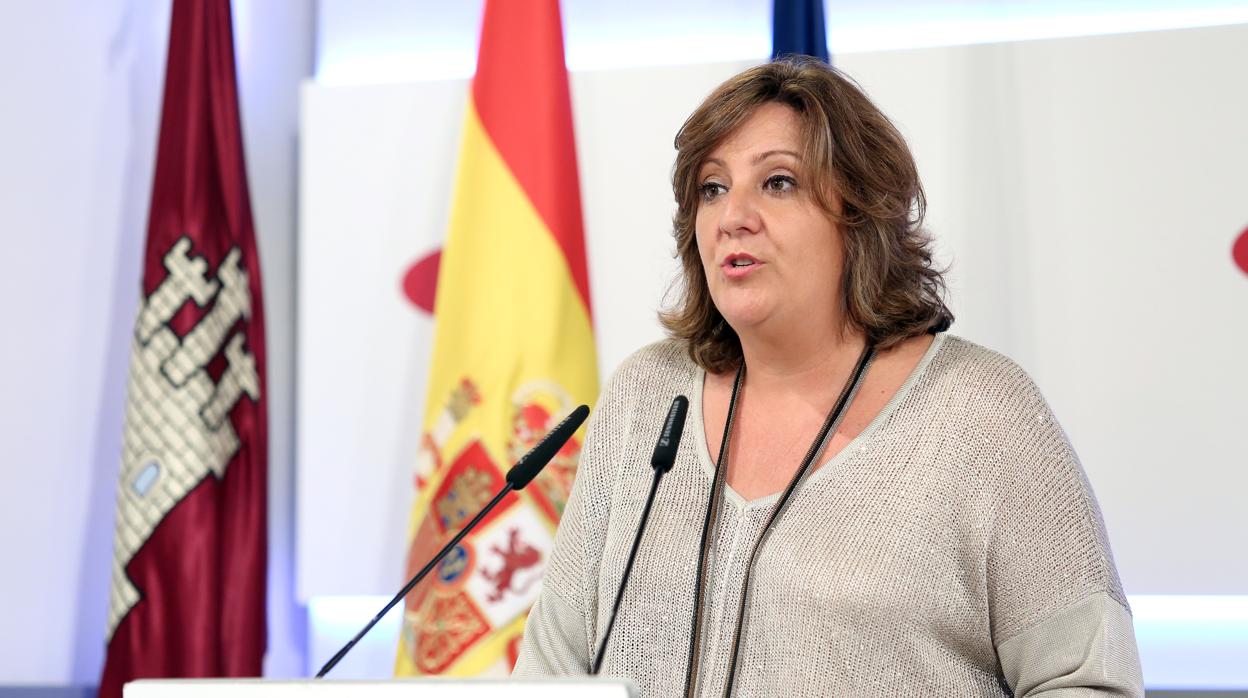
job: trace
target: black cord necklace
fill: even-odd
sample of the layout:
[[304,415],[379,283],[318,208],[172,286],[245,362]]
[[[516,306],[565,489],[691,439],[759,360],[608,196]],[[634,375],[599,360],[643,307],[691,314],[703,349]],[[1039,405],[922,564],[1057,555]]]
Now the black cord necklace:
[[[749,585],[755,560],[762,544],[796,489],[825,445],[828,437],[839,423],[847,407],[854,397],[875,355],[874,347],[868,343],[797,471],[773,507],[766,524],[756,540],[747,563],[733,636],[731,656],[724,696],[728,698],[733,691],[740,647],[741,629],[747,604]],[[725,488],[727,456],[737,408],[740,389],[744,381],[745,365],[743,360],[735,378],[719,453],[716,464],[702,532],[694,591],[695,602],[693,612],[689,655],[684,694],[687,698],[693,698],[700,658],[704,597],[703,585],[713,528],[718,518]]]

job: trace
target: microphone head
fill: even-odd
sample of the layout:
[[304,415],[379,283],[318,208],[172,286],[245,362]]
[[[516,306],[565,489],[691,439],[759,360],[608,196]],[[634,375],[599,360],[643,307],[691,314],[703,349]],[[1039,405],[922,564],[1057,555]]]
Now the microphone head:
[[683,431],[689,403],[685,396],[679,395],[673,400],[668,413],[651,461],[652,467],[667,472],[672,467]]
[[523,489],[553,458],[585,420],[589,413],[589,408],[585,405],[581,405],[576,408],[547,434],[539,443],[519,460],[506,474],[506,481],[516,490]]

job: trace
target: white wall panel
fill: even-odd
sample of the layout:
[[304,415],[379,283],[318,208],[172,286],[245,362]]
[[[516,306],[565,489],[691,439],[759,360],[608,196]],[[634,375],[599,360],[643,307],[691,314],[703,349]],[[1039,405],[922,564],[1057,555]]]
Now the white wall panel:
[[378,593],[397,588],[404,565],[408,521],[413,493],[413,459],[419,439],[433,320],[404,297],[401,284],[409,266],[440,246],[446,222],[467,85],[465,81],[426,83],[418,91],[405,86],[305,88],[303,94],[299,267],[297,474],[297,595],[302,601],[317,595],[358,593],[362,588]]
[[1008,353],[1030,370],[1052,403],[1081,456],[1101,500],[1125,584],[1132,593],[1244,593],[1248,562],[1225,553],[1228,542],[1248,536],[1248,519],[1229,493],[1246,485],[1248,456],[1237,433],[1248,418],[1248,383],[1240,367],[1248,348],[1248,283],[1231,262],[1231,242],[1248,221],[1248,178],[1242,164],[1248,156],[1248,93],[1237,88],[1247,32],[1245,26],[851,56],[842,61],[904,127],[916,149],[932,201],[931,226],[953,266],[951,277],[959,320],[955,330]]
[[[1125,585],[1131,593],[1202,594],[1245,593],[1248,562],[1226,548],[1248,532],[1238,500],[1248,482],[1239,430],[1248,419],[1248,381],[1241,358],[1248,349],[1248,278],[1231,262],[1230,245],[1248,219],[1248,95],[1236,86],[1248,57],[1248,25],[1230,27],[849,55],[837,59],[900,125],[916,152],[930,198],[929,222],[950,272],[956,332],[1013,356],[1035,376],[1076,445],[1100,499]],[[350,88],[310,85],[305,92],[301,339],[305,358],[300,377],[300,507],[333,516],[301,516],[300,539],[335,540],[332,563],[300,558],[300,587],[304,595],[387,592],[400,580],[411,464],[420,410],[418,323],[380,302],[323,291],[357,286],[388,297],[402,262],[443,234],[465,81]],[[603,376],[630,351],[662,335],[653,316],[673,275],[670,175],[674,131],[705,93],[743,63],[573,73],[572,85],[595,319]],[[381,499],[349,497],[330,468],[349,469]],[[395,377],[379,391],[375,374]],[[360,277],[361,269],[374,270],[381,280]]]

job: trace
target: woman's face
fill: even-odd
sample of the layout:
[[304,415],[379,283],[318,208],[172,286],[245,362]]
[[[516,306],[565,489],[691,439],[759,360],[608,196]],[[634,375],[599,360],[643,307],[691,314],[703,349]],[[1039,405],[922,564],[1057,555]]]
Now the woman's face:
[[[730,326],[740,334],[756,330],[770,333],[803,327],[814,321],[833,322],[840,313],[840,290],[844,256],[841,230],[818,204],[812,189],[817,184],[802,174],[800,128],[797,114],[787,105],[771,103],[759,107],[752,116],[711,152],[699,171],[700,198],[695,223],[697,244],[713,302]],[[833,208],[840,210],[840,197],[832,196]]]

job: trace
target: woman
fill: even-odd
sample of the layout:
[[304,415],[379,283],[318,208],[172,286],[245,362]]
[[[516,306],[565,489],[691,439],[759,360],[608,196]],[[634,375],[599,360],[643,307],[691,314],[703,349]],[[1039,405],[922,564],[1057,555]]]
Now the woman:
[[633,678],[645,696],[1061,695],[1080,687],[1109,695],[1143,695],[1132,624],[1096,504],[1075,455],[1036,387],[1010,359],[942,332],[952,322],[920,223],[925,201],[911,155],[899,133],[854,84],[825,64],[782,60],[750,69],[723,84],[693,113],[677,136],[675,232],[685,288],[680,305],[661,316],[672,338],[638,351],[618,369],[600,399],[539,598],[528,620],[517,675],[585,673],[607,620],[650,482],[649,452],[672,397],[685,393],[692,405],[675,466],[662,483],[601,672]]

